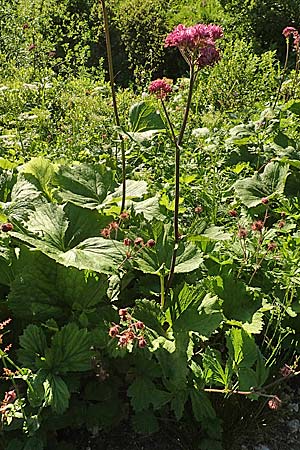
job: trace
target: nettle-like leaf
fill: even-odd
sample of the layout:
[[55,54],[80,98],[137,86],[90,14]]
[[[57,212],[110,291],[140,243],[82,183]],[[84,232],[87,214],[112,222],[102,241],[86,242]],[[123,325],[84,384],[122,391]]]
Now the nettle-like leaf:
[[203,297],[202,291],[197,290],[185,285],[178,296],[177,305],[177,313],[178,317],[173,324],[174,330],[179,331],[191,331],[198,332],[201,336],[209,337],[218,327],[223,320],[223,316],[220,309],[220,302],[217,296],[212,296],[208,293]]
[[207,394],[196,389],[191,389],[190,392],[190,396],[192,404],[192,407],[195,419],[200,422],[206,419],[207,418],[213,419],[217,416],[216,415],[215,411],[209,399]]
[[72,266],[78,269],[83,269],[92,270],[97,272],[110,273],[115,270],[123,261],[125,257],[125,252],[124,245],[120,242],[100,237],[94,237],[88,238],[73,246],[76,241],[78,231],[77,231],[69,224],[69,220],[63,207],[53,204],[46,204],[39,207],[29,215],[29,220],[23,225],[27,228],[22,232],[11,232],[12,236],[26,243],[45,254],[59,263],[67,267]]
[[65,326],[52,337],[51,347],[46,350],[45,355],[44,367],[51,372],[60,373],[79,371],[85,371],[91,369],[91,353],[90,346],[91,348],[90,339],[87,330],[78,328],[76,324],[70,323]]
[[59,414],[63,414],[67,409],[69,405],[70,393],[68,388],[65,382],[61,377],[57,375],[52,374],[48,375],[44,383],[45,395],[46,404],[50,406],[54,413]]
[[56,175],[56,180],[60,188],[60,192],[59,194],[64,202],[70,202],[83,208],[94,209],[100,208],[108,193],[114,190],[116,184],[114,180],[114,172],[104,165],[90,164],[79,164],[81,165],[65,166],[61,166]]
[[139,412],[143,410],[146,410],[152,405],[154,409],[158,409],[171,400],[171,395],[169,392],[163,391],[157,388],[153,382],[149,378],[138,376],[130,386],[127,392],[129,397],[131,398],[131,404],[135,411],[135,412]]
[[161,336],[151,342],[153,347],[152,350],[159,362],[161,368],[163,372],[164,382],[171,392],[183,390],[186,388],[189,360],[191,359],[193,352],[193,342],[190,337],[188,332],[175,332],[172,341]]
[[214,291],[219,297],[223,301],[222,305],[224,316],[228,319],[228,323],[234,325],[238,325],[244,328],[246,331],[254,333],[259,333],[264,325],[264,312],[270,309],[270,305],[263,305],[260,293],[253,289],[250,289],[240,280],[235,279],[233,275],[229,273],[223,276],[222,279],[219,278],[215,280]]
[[156,301],[152,301],[144,299],[145,300],[136,300],[133,314],[135,318],[145,323],[146,327],[151,329],[162,335],[164,334],[163,324],[165,320],[165,316],[160,306]]
[[18,352],[18,356],[20,361],[25,367],[38,368],[39,366],[39,362],[45,353],[47,347],[47,343],[45,334],[42,328],[32,324],[28,325],[19,339],[21,348]]
[[236,328],[232,328],[227,334],[226,339],[229,356],[233,363],[234,367],[243,368],[251,368],[257,360],[258,350],[254,338],[245,331],[241,329]]
[[261,202],[262,197],[275,198],[283,194],[287,178],[289,174],[289,165],[274,161],[266,165],[263,174],[256,173],[250,178],[239,180],[234,184],[234,187],[237,195],[248,208],[258,206]]
[[91,369],[91,361],[90,338],[86,329],[79,329],[77,325],[73,323],[69,323],[60,330],[55,332],[49,347],[44,331],[36,325],[30,325],[25,329],[23,334],[20,338],[20,343],[21,349],[18,354],[20,361],[26,366],[38,369],[43,368],[46,374],[50,373],[61,374],[74,371],[85,371]]
[[227,389],[230,383],[232,373],[230,365],[226,364],[224,369],[223,367],[221,354],[217,351],[207,347],[203,356],[203,365],[206,381],[209,383],[213,382],[219,384]]

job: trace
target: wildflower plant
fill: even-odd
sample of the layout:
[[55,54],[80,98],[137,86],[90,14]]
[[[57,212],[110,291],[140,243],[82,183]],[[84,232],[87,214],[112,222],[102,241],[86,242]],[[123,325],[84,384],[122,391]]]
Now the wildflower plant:
[[180,190],[180,158],[181,148],[191,105],[193,90],[197,74],[202,68],[214,66],[220,59],[220,52],[216,45],[216,41],[223,37],[223,31],[220,26],[212,24],[207,25],[203,24],[198,24],[188,27],[180,24],[165,38],[165,47],[177,47],[189,67],[189,87],[187,100],[184,114],[180,130],[177,137],[165,105],[164,101],[168,95],[172,92],[172,88],[167,79],[159,79],[151,82],[149,88],[149,92],[155,95],[160,100],[166,117],[173,142],[175,146],[175,190],[174,213],[174,246],[171,264],[166,286],[166,294],[171,285],[174,273],[180,236],[179,229],[179,212]]

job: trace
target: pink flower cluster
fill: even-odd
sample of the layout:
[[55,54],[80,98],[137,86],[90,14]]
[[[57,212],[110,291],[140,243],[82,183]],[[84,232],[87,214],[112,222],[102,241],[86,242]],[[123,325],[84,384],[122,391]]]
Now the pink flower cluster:
[[163,99],[169,94],[172,92],[172,86],[171,86],[166,78],[162,78],[164,79],[158,79],[151,82],[148,88],[148,89],[151,94],[155,94],[158,99]]
[[288,40],[291,35],[293,36],[294,40],[294,49],[297,51],[299,51],[300,47],[300,36],[299,32],[296,28],[292,27],[287,27],[283,29],[282,33],[284,37]]
[[197,24],[193,26],[186,27],[180,23],[166,38],[165,43],[165,47],[178,47],[186,61],[191,65],[195,64],[200,68],[214,65],[220,58],[220,53],[216,46],[216,40],[217,40],[223,37],[223,31],[221,27],[213,24],[206,25],[204,24]]
[[137,342],[139,348],[143,348],[147,346],[147,342],[144,336],[145,324],[141,321],[135,321],[129,313],[127,308],[119,310],[121,325],[115,324],[110,328],[109,332],[109,336],[113,338],[118,338],[118,347],[125,347],[129,344]]

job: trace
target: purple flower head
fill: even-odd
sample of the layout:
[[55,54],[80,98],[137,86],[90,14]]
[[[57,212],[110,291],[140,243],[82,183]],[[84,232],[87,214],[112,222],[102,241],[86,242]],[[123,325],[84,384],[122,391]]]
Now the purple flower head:
[[220,26],[212,24],[211,24],[207,26],[209,30],[210,35],[213,40],[215,40],[219,39],[223,37],[223,30]]
[[180,23],[166,38],[165,43],[165,47],[177,47],[186,61],[190,66],[196,64],[199,69],[207,65],[211,66],[217,62],[220,58],[219,50],[216,47],[216,40],[223,37],[223,31],[221,27],[212,24],[208,25],[202,24],[197,24],[193,26],[186,27]]
[[152,81],[149,86],[148,89],[151,94],[155,94],[158,99],[163,99],[169,94],[172,92],[172,86],[169,84],[167,79],[159,79]]
[[287,27],[283,29],[282,33],[285,38],[288,39],[290,35],[294,33],[295,31],[296,33],[296,29],[293,27]]
[[214,41],[210,43],[213,44],[215,40],[221,38],[223,35],[223,31],[221,27],[214,25],[197,24],[193,26],[186,27],[180,23],[166,38],[165,43],[165,47],[177,47],[183,49],[195,50],[195,49],[203,47],[207,45],[208,41]]
[[218,49],[216,47],[212,46],[206,46],[208,47],[203,47],[200,52],[200,55],[197,60],[196,63],[199,68],[202,68],[206,66],[212,66],[217,63],[220,59],[220,53]]

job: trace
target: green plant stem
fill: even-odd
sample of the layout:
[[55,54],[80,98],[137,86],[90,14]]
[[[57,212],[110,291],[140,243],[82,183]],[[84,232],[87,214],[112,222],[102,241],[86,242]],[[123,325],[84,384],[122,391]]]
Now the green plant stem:
[[178,138],[177,142],[178,146],[181,146],[183,140],[184,134],[186,127],[190,109],[193,91],[193,89],[195,81],[195,65],[191,63],[190,70],[190,80],[188,96],[184,115],[183,120]]
[[[111,46],[108,18],[105,0],[100,0],[102,8],[104,24],[106,43],[107,54],[109,74],[110,83],[114,114],[117,127],[120,127],[120,122],[116,98],[116,94],[114,84],[114,77],[113,62]],[[121,144],[121,150],[122,172],[122,191],[121,212],[123,212],[125,208],[126,190],[126,172],[125,149],[124,140],[121,134],[119,133],[120,140]]]
[[180,148],[183,140],[184,134],[186,127],[190,109],[195,79],[195,68],[194,64],[190,64],[190,80],[188,96],[184,115],[183,120],[179,134],[178,138],[175,145],[175,190],[174,213],[173,225],[174,229],[174,244],[172,256],[170,269],[166,285],[166,295],[171,285],[174,273],[179,243],[180,238],[179,229],[179,211],[180,189]]
[[296,57],[295,74],[293,82],[292,93],[292,98],[294,98],[296,89],[297,81],[299,73],[300,57],[300,49],[297,49]]
[[164,275],[160,275],[160,282],[161,298],[161,308],[164,309],[165,305],[165,279]]
[[277,104],[281,90],[285,75],[287,68],[289,52],[289,39],[287,39],[286,42],[286,53],[284,66],[279,86],[275,100],[273,106],[273,108],[275,108]]

